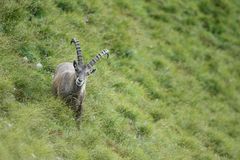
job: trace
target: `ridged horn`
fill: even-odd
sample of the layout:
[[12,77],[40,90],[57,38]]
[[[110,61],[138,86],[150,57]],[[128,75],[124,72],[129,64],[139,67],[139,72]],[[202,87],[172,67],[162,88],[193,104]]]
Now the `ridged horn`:
[[82,51],[81,50],[79,41],[75,38],[74,37],[71,41],[71,44],[74,43],[76,48],[77,58],[78,64],[83,65],[83,60]]
[[109,51],[106,49],[103,50],[92,59],[87,65],[90,69],[92,66],[96,64],[96,62],[100,60],[102,56],[106,55],[108,59],[109,55]]

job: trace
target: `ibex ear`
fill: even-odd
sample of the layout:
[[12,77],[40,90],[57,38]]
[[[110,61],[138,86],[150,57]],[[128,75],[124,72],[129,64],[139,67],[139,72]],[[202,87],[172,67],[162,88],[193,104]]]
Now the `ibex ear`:
[[77,63],[75,59],[73,62],[73,66],[76,72],[78,70],[77,67]]
[[88,76],[95,72],[97,70],[94,68],[92,69],[87,72],[87,76]]
[[97,69],[93,68],[90,73],[91,74],[95,72],[96,70]]

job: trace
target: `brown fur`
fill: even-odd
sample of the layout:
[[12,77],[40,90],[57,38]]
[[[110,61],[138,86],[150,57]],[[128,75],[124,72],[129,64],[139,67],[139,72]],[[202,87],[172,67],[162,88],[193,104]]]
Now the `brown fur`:
[[53,81],[53,85],[52,90],[54,95],[57,96],[61,97],[64,100],[71,106],[74,111],[76,111],[76,118],[78,121],[80,117],[83,109],[83,102],[85,94],[85,91],[86,79],[84,85],[80,87],[79,87],[75,85],[76,78],[77,78],[74,67],[73,67],[72,63],[63,63],[59,65],[58,65],[54,75]]

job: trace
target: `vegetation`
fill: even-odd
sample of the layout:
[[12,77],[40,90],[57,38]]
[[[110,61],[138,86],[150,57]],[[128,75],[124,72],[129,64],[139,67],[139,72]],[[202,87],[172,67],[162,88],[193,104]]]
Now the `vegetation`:
[[[118,0],[114,1],[104,0],[14,0],[10,1],[2,0],[0,4],[0,129],[0,159],[54,159],[59,160],[76,159],[134,159],[138,160],[165,159],[240,159],[240,53],[240,0],[204,0],[198,1],[180,0],[165,1],[159,0]],[[62,101],[51,94],[51,87],[52,75],[57,64],[66,61],[73,61],[76,57],[74,46],[70,45],[71,37],[77,37],[81,43],[85,61],[89,61],[97,53],[104,48],[108,48],[111,54],[110,59],[102,61],[96,66],[97,70],[95,74],[89,77],[82,121],[80,130],[76,129],[73,113]],[[42,69],[35,68],[37,63],[44,64]]]

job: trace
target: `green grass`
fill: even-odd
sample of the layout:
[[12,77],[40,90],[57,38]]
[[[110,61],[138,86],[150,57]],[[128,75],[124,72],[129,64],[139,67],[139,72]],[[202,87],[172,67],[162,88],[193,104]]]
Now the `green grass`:
[[[240,18],[240,4],[238,0],[204,0],[198,1],[176,0],[168,1],[140,0],[136,1],[122,0],[111,1],[107,0],[32,0],[10,1],[2,0],[0,6],[0,159],[54,159],[58,160],[69,159],[110,159],[134,159],[138,160],[161,159],[197,159],[201,160],[214,159],[240,159],[240,55]],[[76,129],[73,113],[62,101],[51,94],[52,75],[58,63],[72,61],[76,58],[75,47],[69,44],[72,37],[77,37],[81,44],[86,63],[101,50],[107,47],[110,51],[110,58],[103,60],[96,65],[97,70],[88,80],[86,97],[84,103],[84,112],[80,130]],[[37,69],[36,64],[40,62],[44,65],[42,69]],[[27,62],[24,57],[28,58]]]

